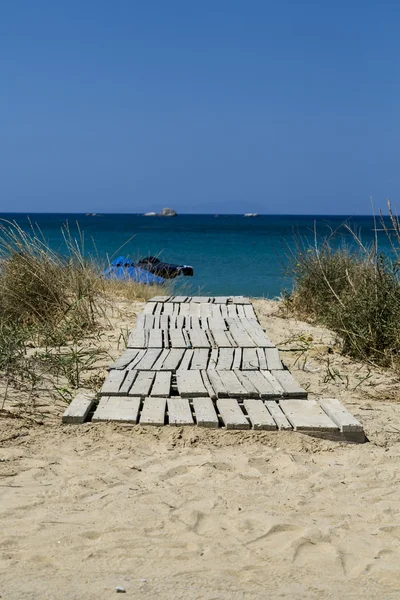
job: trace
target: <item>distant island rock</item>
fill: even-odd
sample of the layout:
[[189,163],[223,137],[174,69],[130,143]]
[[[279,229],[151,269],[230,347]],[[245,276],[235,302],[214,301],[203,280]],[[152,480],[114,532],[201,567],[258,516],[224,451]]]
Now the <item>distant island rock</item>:
[[244,214],[244,217],[259,217],[259,214],[257,213],[248,213]]
[[145,213],[144,216],[148,216],[155,217],[153,216],[164,217],[173,217],[177,216],[177,212],[171,208],[165,208],[159,213],[153,212]]

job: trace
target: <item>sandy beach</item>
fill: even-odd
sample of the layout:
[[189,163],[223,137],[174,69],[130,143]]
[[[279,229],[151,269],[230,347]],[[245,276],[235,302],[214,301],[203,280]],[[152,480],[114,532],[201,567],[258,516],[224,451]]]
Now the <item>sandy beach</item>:
[[[5,407],[20,415],[13,418],[3,411],[0,421],[0,597],[7,600],[34,599],[106,599],[115,597],[117,585],[126,589],[126,598],[201,599],[285,599],[400,598],[400,526],[399,522],[400,432],[398,378],[394,373],[362,365],[339,354],[331,332],[284,316],[276,303],[262,300],[254,302],[260,321],[281,351],[282,358],[311,396],[338,397],[364,425],[369,441],[362,445],[331,442],[292,432],[233,432],[169,427],[150,429],[102,424],[75,426],[60,425],[63,404],[51,402],[44,393],[25,405],[23,394],[14,390]],[[142,304],[122,305],[110,317],[110,326],[105,328],[100,340],[109,355],[98,368],[104,375],[107,362],[121,353],[121,332],[132,326]]]

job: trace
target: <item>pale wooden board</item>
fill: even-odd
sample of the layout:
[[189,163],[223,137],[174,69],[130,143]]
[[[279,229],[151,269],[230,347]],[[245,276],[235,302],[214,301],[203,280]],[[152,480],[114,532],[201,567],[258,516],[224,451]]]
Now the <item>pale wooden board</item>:
[[242,326],[239,320],[235,325],[232,321],[229,327],[229,331],[239,347],[246,348],[255,347],[256,344]]
[[341,432],[363,432],[363,426],[345,407],[338,399],[330,398],[317,400],[324,411],[339,428]]
[[84,422],[92,407],[95,401],[95,393],[85,393],[81,392],[76,395],[65,411],[62,417],[62,422],[72,424],[80,424]]
[[239,317],[241,320],[246,318],[243,305],[237,305],[237,313]]
[[175,296],[170,299],[170,302],[175,303],[183,303],[187,300],[187,296]]
[[170,296],[155,296],[148,301],[150,302],[154,302],[161,303],[168,302],[168,301],[170,298]]
[[154,311],[154,315],[161,315],[161,314],[163,307],[162,303],[157,303]]
[[146,314],[153,314],[154,309],[155,311],[156,303],[148,302],[145,306],[143,310],[143,313]]
[[210,369],[215,370],[218,358],[218,349],[214,348],[211,351],[209,362],[207,368]]
[[211,385],[214,391],[214,395],[219,398],[224,398],[228,397],[228,392],[220,377],[220,373],[215,370],[209,370],[206,372]]
[[258,391],[254,385],[251,382],[247,376],[246,372],[238,370],[236,370],[235,373],[237,377],[243,386],[247,391],[248,392],[250,397],[256,397],[254,398],[260,397],[260,395]]
[[125,369],[135,358],[138,354],[139,350],[137,349],[127,349],[109,368],[109,370],[118,369],[118,370],[123,369]]
[[150,348],[146,350],[146,351],[143,357],[137,364],[135,367],[136,370],[150,370],[162,352],[162,348]]
[[[189,329],[204,329],[206,328],[202,327],[202,323],[200,317],[195,316],[191,316],[189,320]],[[201,306],[199,305],[194,305],[197,306]]]
[[254,342],[258,347],[267,348],[273,348],[275,347],[273,343],[265,333],[261,327],[257,327],[252,324],[247,318],[241,321],[242,326]]
[[279,354],[279,352],[277,348],[264,348],[265,355],[269,371],[281,370],[283,367]]
[[202,380],[206,389],[208,396],[214,400],[218,397],[214,390],[212,386],[208,375],[209,371],[204,370],[202,371],[201,372]]
[[242,362],[242,349],[240,348],[235,348],[234,351],[234,358],[232,366],[233,371],[234,370],[238,370],[241,368]]
[[111,421],[126,422],[137,423],[140,405],[140,398],[131,398],[114,396],[112,397],[106,397],[102,398],[92,418],[92,422]]
[[180,304],[180,310],[179,314],[180,316],[189,317],[190,315],[190,304],[188,303],[184,304]]
[[121,386],[128,371],[124,370],[112,370],[108,375],[100,391],[100,395],[109,396],[114,395],[118,395]]
[[182,333],[182,330],[178,329],[170,329],[169,332],[170,343],[172,348],[186,348],[186,343]]
[[120,386],[118,395],[124,396],[128,395],[129,391],[135,380],[137,375],[137,370],[129,370],[121,386]]
[[217,296],[216,298],[215,296],[213,300],[215,304],[227,304],[228,300],[228,297],[222,296]]
[[155,375],[155,371],[139,371],[136,378],[128,393],[129,396],[133,396],[144,397],[148,395],[152,385]]
[[247,371],[246,374],[247,377],[257,390],[261,398],[272,398],[277,396],[277,392],[272,386],[270,382],[264,377],[260,371]]
[[251,302],[249,298],[248,297],[240,296],[232,296],[229,300],[235,304],[251,304]]
[[172,373],[169,371],[159,371],[161,372],[156,372],[156,374],[153,385],[151,391],[150,396],[154,397],[167,397],[170,395],[171,387],[171,383]]
[[234,356],[234,348],[219,348],[218,361],[217,359],[216,369],[220,371],[225,370],[230,370],[232,367]]
[[256,318],[255,312],[253,306],[250,304],[246,305],[244,305],[244,309],[245,315],[247,319],[252,319]]
[[231,343],[226,334],[227,332],[221,329],[212,329],[211,332],[212,337],[214,341],[214,345],[218,347],[231,347]]
[[232,398],[223,398],[217,400],[217,406],[223,422],[227,429],[232,429],[241,430],[250,429],[250,425],[247,419],[236,400]]
[[172,316],[174,309],[174,304],[169,302],[163,304],[163,315],[165,315]]
[[144,315],[145,319],[143,329],[150,329],[154,327],[155,317],[154,315]]
[[278,404],[274,401],[265,401],[265,405],[276,423],[279,430],[292,430],[292,427]]
[[262,401],[258,400],[250,399],[252,400],[244,400],[243,404],[250,419],[253,429],[258,430],[276,430],[277,426],[274,420]]
[[153,372],[155,370],[161,370],[161,369],[171,350],[167,349],[163,349],[159,357],[155,363],[152,368]]
[[160,328],[164,330],[168,330],[170,327],[169,319],[169,315],[165,314],[162,314],[160,317]]
[[147,346],[146,341],[146,330],[142,329],[143,330],[132,330],[129,335],[127,347],[130,348],[134,348],[141,349],[146,347]]
[[210,305],[210,307],[209,309],[211,314],[209,315],[213,318],[219,319],[224,318],[224,315],[222,313],[222,306],[221,304],[217,304],[215,305]]
[[148,316],[142,313],[141,313],[137,315],[135,326],[136,329],[141,329],[145,328],[145,321]]
[[161,371],[162,370],[176,371],[179,367],[181,361],[184,355],[185,351],[186,350],[174,348],[169,351],[168,355],[165,359],[161,367]]
[[162,330],[160,329],[153,329],[149,331],[149,336],[148,347],[151,348],[162,348],[163,346],[163,339]]
[[259,365],[260,370],[267,370],[267,368],[268,368],[264,350],[264,348],[258,348],[256,349]]
[[221,314],[224,319],[228,318],[228,314],[227,305],[225,304],[218,304],[220,305],[215,305],[219,307],[220,311]]
[[261,370],[263,371],[260,371],[264,377],[268,380],[272,387],[275,391],[277,397],[282,397],[284,394],[284,390],[280,383],[277,380],[272,374],[270,371],[266,370]]
[[145,398],[142,411],[140,417],[139,424],[143,426],[150,425],[156,426],[160,426],[164,425],[165,421],[166,411],[166,398]]
[[338,431],[339,428],[322,409],[320,405],[314,400],[301,400],[294,399],[292,400],[280,400],[280,406],[286,417],[293,427],[295,431],[299,430],[316,431]]
[[221,317],[208,317],[207,322],[208,320],[208,327],[204,327],[202,328],[207,328],[211,330],[220,330],[225,331],[227,330],[227,326],[225,320]]
[[205,349],[201,348],[202,349],[194,349],[194,351],[191,366],[190,368],[196,370],[203,370],[207,369],[208,362],[209,356],[209,349]]
[[177,381],[177,385],[178,391],[181,397],[190,397],[207,396],[208,394],[203,382],[200,371],[189,370],[187,371],[178,371],[176,375]]
[[251,370],[257,370],[260,368],[258,355],[256,348],[244,348],[242,351],[242,370],[246,371]]
[[206,303],[210,302],[210,297],[200,296],[193,296],[190,298],[190,302],[195,303]]
[[289,371],[285,370],[275,370],[271,372],[272,374],[282,386],[284,390],[284,397],[303,398],[307,398],[308,394],[294,378]]
[[[161,316],[159,312],[158,313],[154,315],[154,320],[152,326],[149,328],[152,329],[160,329],[160,322]],[[163,306],[161,305],[156,305],[159,306]]]
[[230,304],[232,305],[228,305],[227,308],[228,317],[236,320],[238,319],[238,315],[237,308],[235,304]]
[[193,406],[195,414],[196,422],[198,426],[209,428],[219,428],[219,422],[214,406],[214,404],[210,398],[193,398]]
[[165,349],[169,349],[170,347],[169,333],[169,329],[164,329],[162,333],[163,333],[163,346]]
[[248,392],[237,377],[234,371],[224,370],[226,371],[218,371],[218,375],[219,375],[222,382],[228,393],[229,397],[239,398],[243,398],[251,396]]
[[228,329],[226,332],[226,335],[231,346],[234,347],[240,346],[239,345],[232,336],[230,331]]
[[188,398],[179,398],[175,397],[173,398],[168,398],[167,401],[168,415],[168,419],[169,425],[180,426],[193,425],[194,422]]
[[211,304],[204,303],[198,305],[200,310],[200,317],[204,319],[204,318],[208,318],[212,316],[213,314],[213,308]]
[[133,370],[140,361],[144,356],[146,352],[146,349],[140,349],[137,354],[136,356],[127,367],[128,370]]
[[200,304],[192,302],[190,302],[189,305],[189,314],[190,318],[199,319],[200,315]]
[[178,370],[182,370],[184,371],[189,369],[190,367],[191,361],[193,357],[194,352],[195,351],[191,349],[187,349],[184,353],[181,363],[179,365]]
[[191,344],[192,348],[209,348],[210,344],[208,339],[204,331],[205,330],[195,330],[191,329],[193,330],[187,330]]

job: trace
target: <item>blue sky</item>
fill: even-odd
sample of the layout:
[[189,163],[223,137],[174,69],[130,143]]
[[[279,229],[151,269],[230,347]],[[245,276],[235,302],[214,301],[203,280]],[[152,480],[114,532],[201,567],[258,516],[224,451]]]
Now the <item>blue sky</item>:
[[394,1],[224,0],[87,0],[83,1],[6,0],[0,4],[0,211],[139,212],[171,206],[180,212],[366,214],[371,211],[370,196],[376,207],[384,207],[388,196],[396,205],[400,192],[399,146],[400,138],[400,4]]

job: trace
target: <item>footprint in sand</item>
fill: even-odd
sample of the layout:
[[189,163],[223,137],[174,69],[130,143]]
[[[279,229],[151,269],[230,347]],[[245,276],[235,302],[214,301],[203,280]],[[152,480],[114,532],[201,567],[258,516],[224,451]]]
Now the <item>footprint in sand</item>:
[[288,524],[275,524],[267,532],[246,543],[247,547],[255,551],[259,555],[267,558],[280,552],[286,552],[298,538],[302,536],[305,530],[304,527]]

